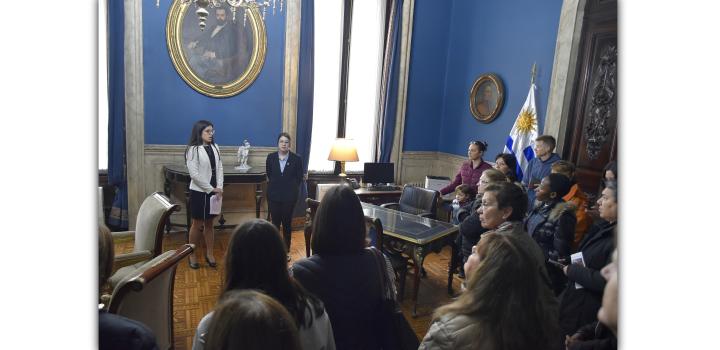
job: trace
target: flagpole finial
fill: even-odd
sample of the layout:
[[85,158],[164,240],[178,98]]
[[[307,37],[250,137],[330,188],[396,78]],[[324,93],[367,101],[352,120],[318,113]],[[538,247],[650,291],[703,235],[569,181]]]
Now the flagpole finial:
[[531,73],[531,85],[534,84],[536,76],[537,71],[536,66],[536,62],[534,62],[532,66]]

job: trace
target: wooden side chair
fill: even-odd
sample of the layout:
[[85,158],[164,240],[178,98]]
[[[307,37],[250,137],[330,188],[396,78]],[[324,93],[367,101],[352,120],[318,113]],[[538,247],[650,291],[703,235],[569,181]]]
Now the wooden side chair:
[[306,213],[306,218],[304,228],[304,235],[305,243],[306,257],[309,257],[311,254],[311,240],[313,221],[318,207],[320,202],[311,198],[307,198],[306,201],[307,206]]
[[388,258],[395,273],[398,286],[397,290],[398,292],[398,301],[402,301],[404,296],[405,284],[408,268],[409,260],[396,250],[393,249],[384,238],[384,233],[381,221],[377,218],[372,218],[365,216],[366,227],[373,228],[376,234],[376,247],[382,251]]
[[143,264],[133,272],[122,279],[113,290],[108,307],[108,312],[129,318],[142,323],[152,330],[156,337],[157,344],[159,349],[173,349],[173,296],[174,278],[178,263],[187,257],[194,249],[193,244],[185,244],[178,249],[168,251]]

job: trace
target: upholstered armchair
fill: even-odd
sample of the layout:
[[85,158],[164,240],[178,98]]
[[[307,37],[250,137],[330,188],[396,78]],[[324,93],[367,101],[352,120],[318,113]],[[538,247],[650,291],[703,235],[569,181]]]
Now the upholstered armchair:
[[124,254],[116,254],[113,269],[115,271],[109,280],[110,286],[114,288],[120,280],[135,270],[141,265],[162,253],[162,243],[164,226],[170,214],[175,211],[179,210],[179,205],[171,203],[169,199],[163,194],[159,192],[155,192],[146,198],[141,205],[138,212],[135,228],[135,231],[113,232],[113,239],[115,244],[122,242],[133,242],[133,248],[132,252]]
[[122,316],[141,322],[153,331],[159,349],[173,349],[173,291],[175,274],[178,263],[194,251],[194,245],[186,244],[175,250],[170,250],[141,265],[131,273],[123,277],[113,290],[108,307],[108,312]]
[[436,218],[436,212],[439,195],[439,192],[434,190],[413,186],[405,186],[402,192],[398,203],[388,203],[380,205],[385,208],[392,209],[428,218]]

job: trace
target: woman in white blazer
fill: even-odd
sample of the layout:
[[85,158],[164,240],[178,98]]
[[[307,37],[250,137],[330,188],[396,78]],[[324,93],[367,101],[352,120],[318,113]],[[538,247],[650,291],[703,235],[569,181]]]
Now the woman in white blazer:
[[[214,142],[214,126],[210,121],[200,120],[194,124],[191,136],[185,154],[186,164],[191,178],[189,208],[191,214],[192,222],[189,231],[189,241],[197,247],[200,246],[201,235],[204,237],[206,249],[205,259],[209,266],[213,268],[217,266],[213,253],[214,241],[213,221],[215,216],[209,213],[211,196],[215,195],[222,199],[223,191],[223,167],[219,154],[218,147]],[[189,264],[192,269],[197,269],[201,266],[197,261],[198,248],[189,257]]]

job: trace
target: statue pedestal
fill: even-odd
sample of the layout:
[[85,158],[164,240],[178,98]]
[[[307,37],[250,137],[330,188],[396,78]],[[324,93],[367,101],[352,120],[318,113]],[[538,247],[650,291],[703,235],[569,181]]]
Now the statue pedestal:
[[240,170],[241,172],[245,172],[252,168],[253,167],[251,167],[247,165],[240,165],[233,168],[236,170]]

